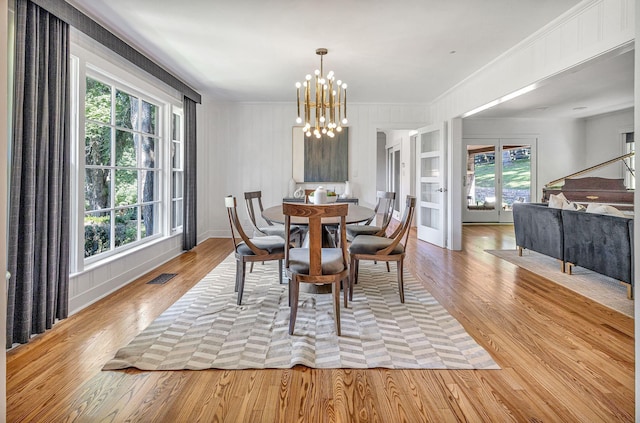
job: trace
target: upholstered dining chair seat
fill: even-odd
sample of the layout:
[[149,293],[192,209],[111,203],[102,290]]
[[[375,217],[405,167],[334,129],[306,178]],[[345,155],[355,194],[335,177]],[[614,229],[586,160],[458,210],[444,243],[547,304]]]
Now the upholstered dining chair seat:
[[[264,226],[257,228],[259,230],[254,230],[254,238],[260,237],[266,235],[274,235],[279,236],[283,238],[285,237],[285,229],[284,225],[278,225],[277,224],[270,226]],[[297,236],[300,232],[300,228],[295,226],[291,228],[291,235],[295,235]]]
[[380,226],[368,225],[352,224],[348,224],[346,227],[347,241],[353,241],[357,236],[364,235],[375,235],[382,230]]
[[[366,235],[363,235],[356,237],[349,247],[349,252],[352,254],[375,254],[379,251],[384,249],[393,243],[395,239],[378,236]],[[404,251],[404,246],[398,243],[390,254],[402,254]]]
[[[271,236],[266,236],[251,238],[251,241],[257,248],[268,251],[270,255],[271,254],[284,253],[285,243],[284,238],[276,235]],[[245,242],[240,242],[237,247],[237,253],[243,255],[254,255],[254,252],[247,246]]]
[[[322,274],[336,274],[346,269],[343,259],[342,250],[341,248],[321,248]],[[309,274],[310,261],[308,248],[294,248],[289,250],[289,269],[296,273],[305,274]]]

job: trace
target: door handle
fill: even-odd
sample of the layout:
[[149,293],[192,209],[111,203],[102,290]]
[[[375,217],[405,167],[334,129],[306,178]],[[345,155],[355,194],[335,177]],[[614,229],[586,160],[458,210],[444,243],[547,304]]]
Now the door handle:
[[447,192],[447,189],[445,188],[440,188],[435,191],[439,192]]

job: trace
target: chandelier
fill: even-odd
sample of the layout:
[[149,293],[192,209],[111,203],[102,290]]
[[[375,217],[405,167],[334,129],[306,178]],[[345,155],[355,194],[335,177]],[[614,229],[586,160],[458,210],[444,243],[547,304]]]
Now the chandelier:
[[[303,120],[301,113],[301,102],[304,108],[304,123],[303,131],[308,138],[313,134],[316,138],[320,138],[324,134],[332,138],[335,136],[335,132],[342,132],[342,125],[347,125],[346,94],[347,84],[339,80],[335,80],[334,72],[330,71],[325,78],[323,71],[323,57],[328,51],[324,48],[318,48],[315,53],[320,56],[320,69],[315,71],[315,78],[307,74],[304,83],[296,82],[297,94],[297,123],[301,124]],[[314,89],[312,94],[312,85]],[[300,93],[303,88],[303,94]]]

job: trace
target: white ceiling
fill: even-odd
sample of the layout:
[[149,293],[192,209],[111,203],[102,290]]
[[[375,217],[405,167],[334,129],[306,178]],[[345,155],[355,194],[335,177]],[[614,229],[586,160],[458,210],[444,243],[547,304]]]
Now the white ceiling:
[[634,51],[629,48],[622,48],[617,51],[565,72],[542,82],[539,87],[528,93],[474,115],[473,118],[503,118],[508,117],[531,118],[582,118],[634,107]]
[[349,101],[356,103],[405,103],[426,104],[578,3],[578,0],[329,0],[312,2],[303,0],[101,0],[67,0],[73,5],[98,21],[181,78],[200,93],[212,95],[223,101],[262,102],[295,101],[295,83],[320,66],[315,52],[316,48],[323,47],[330,51],[324,60],[325,73],[331,70],[349,85]]

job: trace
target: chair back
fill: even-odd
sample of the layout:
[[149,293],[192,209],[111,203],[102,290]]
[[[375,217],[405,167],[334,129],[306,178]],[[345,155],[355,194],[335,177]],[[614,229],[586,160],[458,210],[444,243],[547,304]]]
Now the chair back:
[[[291,216],[298,217],[308,218],[309,256],[310,263],[309,272],[309,276],[318,276],[322,275],[322,249],[323,233],[322,218],[340,217],[339,232],[340,230],[340,242],[342,253],[344,267],[347,268],[348,264],[348,255],[346,237],[346,216],[348,212],[348,204],[344,203],[338,204],[338,203],[319,205],[315,205],[296,203],[283,203],[283,213],[285,216],[285,224],[286,236],[290,236],[291,220]],[[285,245],[285,268],[289,268],[289,245]]]
[[382,221],[380,225],[382,233],[379,235],[384,235],[393,215],[393,210],[395,202],[396,194],[397,193],[393,192],[377,191],[377,201],[376,205],[374,209],[374,214],[369,220],[364,223],[369,226],[379,213],[382,213]]
[[252,251],[256,255],[269,255],[268,251],[259,248],[254,245],[244,231],[240,222],[237,211],[237,205],[236,198],[232,196],[227,196],[225,199],[225,205],[227,209],[231,232],[234,245],[234,250],[237,251],[237,248],[240,242],[236,237],[236,232],[240,238]]
[[377,252],[376,254],[385,255],[390,254],[399,243],[405,247],[408,238],[416,204],[416,197],[408,195],[407,194],[405,210],[401,222],[393,233],[388,237],[394,241],[386,248]]
[[[247,212],[254,229],[261,232],[258,225],[258,220],[254,203],[257,203],[257,207],[261,216],[264,210],[263,205],[261,199],[262,196],[261,191],[253,191],[249,192],[245,192],[244,195],[246,206]],[[269,226],[273,226],[273,222],[268,219],[262,217],[266,222]]]

